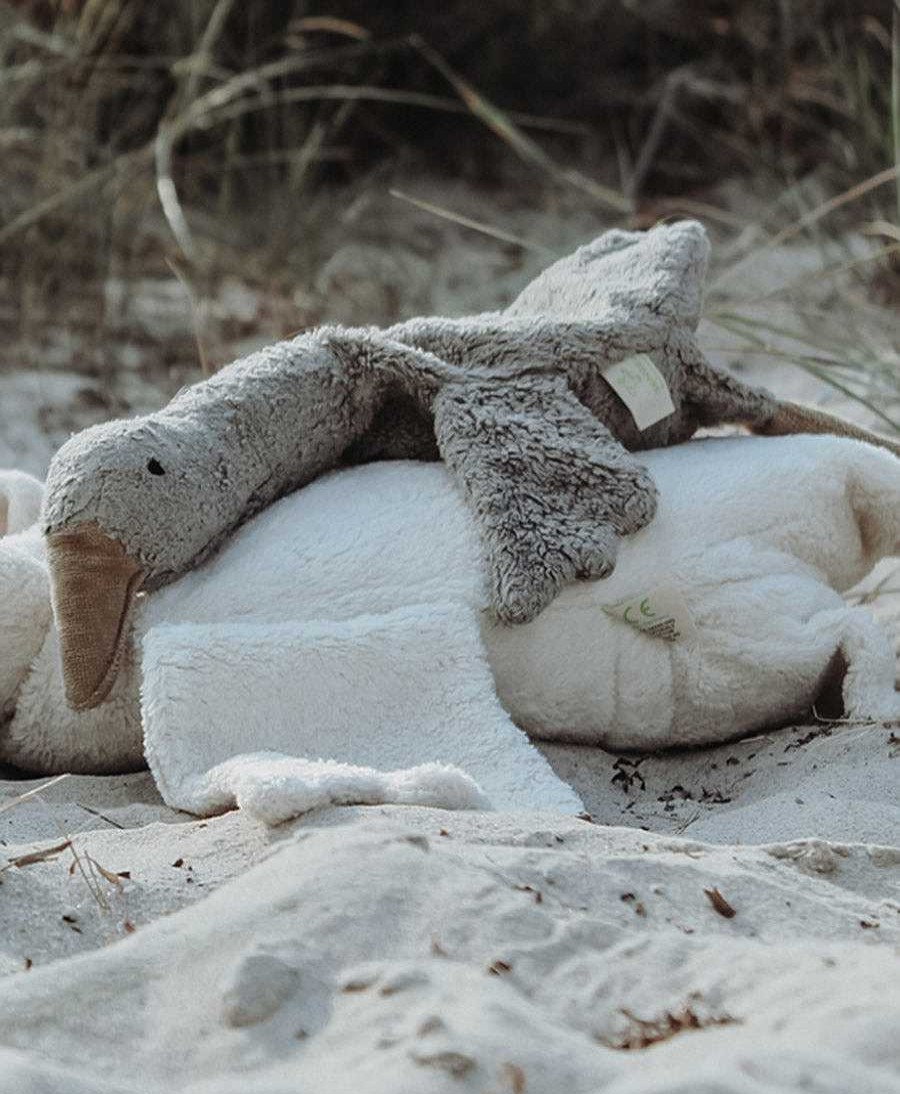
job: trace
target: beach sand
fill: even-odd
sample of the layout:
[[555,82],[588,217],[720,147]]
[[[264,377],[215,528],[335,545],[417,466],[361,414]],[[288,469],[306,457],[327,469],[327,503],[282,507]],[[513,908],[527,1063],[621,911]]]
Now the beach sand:
[[[583,748],[545,746],[557,771],[571,778],[588,802],[593,819],[538,813],[451,812],[411,807],[349,807],[324,810],[270,830],[236,812],[200,821],[165,808],[148,776],[70,777],[0,814],[5,869],[0,879],[0,1088],[4,1094],[116,1092],[459,1091],[687,1092],[820,1091],[867,1094],[900,1090],[900,848],[899,741],[887,726],[824,725],[776,731],[748,741],[681,755],[622,758]],[[2,781],[0,803],[42,783]],[[52,856],[34,862],[35,852],[61,846]]]

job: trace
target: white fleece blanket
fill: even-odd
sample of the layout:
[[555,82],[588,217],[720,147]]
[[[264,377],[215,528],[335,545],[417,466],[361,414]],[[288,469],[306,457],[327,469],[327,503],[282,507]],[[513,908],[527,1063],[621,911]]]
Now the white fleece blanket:
[[172,625],[151,629],[143,645],[143,716],[146,758],[167,804],[205,815],[238,805],[271,825],[325,804],[392,803],[458,808],[547,809],[575,813],[584,808],[576,792],[560,779],[500,705],[485,656],[476,616],[462,604],[414,606],[348,620],[262,624]]

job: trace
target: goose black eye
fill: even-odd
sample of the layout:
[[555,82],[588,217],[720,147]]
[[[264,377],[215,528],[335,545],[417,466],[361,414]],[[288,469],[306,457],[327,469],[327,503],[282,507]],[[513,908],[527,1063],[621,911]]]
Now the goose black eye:
[[165,470],[156,458],[151,458],[147,464],[147,469],[151,474],[159,476],[165,474]]

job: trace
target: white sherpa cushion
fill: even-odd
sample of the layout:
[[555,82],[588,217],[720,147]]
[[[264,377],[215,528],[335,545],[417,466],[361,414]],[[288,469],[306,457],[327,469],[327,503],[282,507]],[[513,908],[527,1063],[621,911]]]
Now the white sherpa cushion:
[[[827,437],[710,440],[645,454],[662,497],[654,524],[623,543],[616,572],[607,580],[569,588],[531,625],[509,629],[493,625],[488,616],[475,530],[445,471],[439,465],[378,464],[332,474],[278,503],[241,528],[214,558],[176,583],[145,598],[136,627],[145,644],[144,729],[157,776],[164,785],[195,786],[197,796],[178,799],[182,807],[208,810],[244,796],[263,814],[267,774],[260,766],[261,747],[306,761],[326,758],[384,773],[438,759],[473,775],[477,754],[500,725],[496,711],[484,721],[495,691],[516,722],[538,736],[638,749],[719,741],[797,716],[810,707],[837,652],[847,665],[843,700],[852,717],[891,719],[899,714],[890,642],[864,611],[848,608],[839,594],[860,580],[880,557],[900,551],[900,460],[859,442]],[[105,770],[132,763],[141,743],[137,721],[101,717],[61,719],[52,759],[42,750],[47,770],[93,753]],[[662,582],[675,589],[686,606],[697,636],[691,643],[649,637],[603,611],[622,600],[645,596]],[[441,657],[453,642],[433,622],[449,609],[480,623],[483,651],[472,626],[461,659]],[[409,665],[397,734],[387,748],[387,665]],[[455,702],[464,658],[482,666],[480,703]],[[322,784],[296,767],[290,773],[297,802],[320,801]],[[3,749],[47,732],[19,709]],[[408,789],[375,781],[358,800],[408,800]],[[426,724],[447,738],[448,753],[433,754],[415,735]],[[23,692],[63,695],[58,681],[28,679]],[[371,620],[399,612],[406,628],[384,627]],[[333,661],[336,633],[356,636]],[[207,776],[227,770],[227,785],[211,786]],[[424,695],[443,695],[444,709],[426,704]],[[252,628],[252,643],[236,641],[242,627]],[[252,770],[253,779],[239,786],[238,772]],[[326,780],[341,801],[347,788]],[[512,765],[512,745],[496,754]],[[40,673],[58,672],[58,664],[41,663]],[[415,642],[415,618],[425,627]],[[516,741],[505,729],[496,740]],[[272,810],[284,813],[283,794]]]
[[7,469],[0,469],[0,536],[20,532],[33,525],[37,520],[40,513],[43,495],[43,484],[31,475],[17,470]]

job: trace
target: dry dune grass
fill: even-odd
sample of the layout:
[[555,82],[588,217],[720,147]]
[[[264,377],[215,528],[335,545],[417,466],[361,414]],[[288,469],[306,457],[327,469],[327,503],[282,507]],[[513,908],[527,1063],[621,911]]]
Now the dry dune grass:
[[[77,296],[79,319],[94,340],[104,338],[109,318],[103,283],[150,276],[177,278],[197,315],[222,274],[307,283],[321,267],[323,223],[347,218],[362,194],[421,167],[484,187],[509,185],[511,168],[527,202],[583,204],[603,223],[646,224],[668,215],[698,214],[726,236],[731,260],[711,293],[708,316],[746,356],[791,361],[864,405],[885,430],[897,428],[900,383],[895,344],[864,334],[873,287],[896,302],[899,243],[900,16],[875,1],[761,6],[746,0],[685,6],[669,0],[514,5],[451,0],[423,16],[397,5],[195,0],[147,5],[135,0],[25,0],[0,7],[0,130],[5,180],[0,196],[0,263],[8,344],[26,345]],[[821,249],[821,262],[772,294],[793,304],[789,329],[767,313],[765,293],[743,291],[744,267],[756,254],[796,240]],[[715,183],[736,175],[762,177],[774,200],[748,217],[715,199]],[[426,201],[426,209],[494,236],[500,246],[556,252],[557,241],[531,241],[498,219],[485,223]],[[830,283],[859,318],[863,331],[821,323],[823,283]],[[836,254],[834,240],[849,230],[865,233],[870,247]],[[197,346],[205,370],[201,321],[196,322]]]

